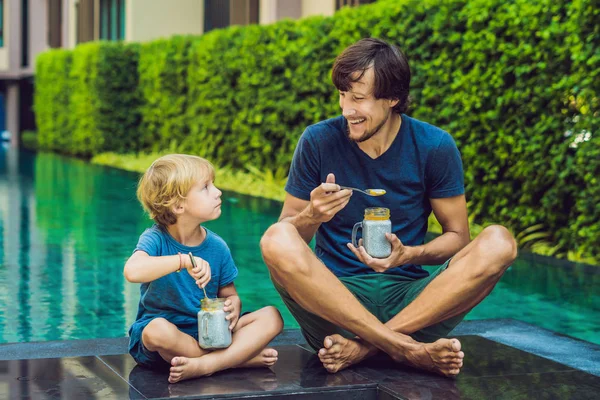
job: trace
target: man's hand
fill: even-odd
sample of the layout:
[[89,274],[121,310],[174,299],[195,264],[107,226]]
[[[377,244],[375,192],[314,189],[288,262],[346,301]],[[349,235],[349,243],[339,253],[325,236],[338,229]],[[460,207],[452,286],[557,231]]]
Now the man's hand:
[[333,173],[327,175],[326,181],[312,191],[310,195],[310,201],[308,206],[305,211],[305,215],[315,221],[321,223],[328,222],[341,210],[347,205],[352,194],[352,190],[340,190],[340,186],[335,183],[335,177]]
[[241,301],[239,296],[229,296],[225,302],[223,310],[230,313],[224,318],[230,322],[229,329],[232,330],[234,329],[238,321],[241,308]]
[[369,255],[362,244],[362,239],[360,240],[358,250],[352,243],[348,243],[347,246],[360,261],[377,272],[384,272],[391,268],[410,263],[418,251],[415,247],[404,246],[398,237],[394,234],[386,233],[386,239],[390,242],[392,247],[390,256],[384,259],[374,258]]
[[185,265],[186,268],[190,276],[191,276],[195,279],[195,283],[197,284],[199,288],[203,288],[207,285],[211,278],[211,271],[210,266],[208,262],[199,257],[194,256],[194,260],[196,265],[195,268],[190,258],[187,256],[188,260]]

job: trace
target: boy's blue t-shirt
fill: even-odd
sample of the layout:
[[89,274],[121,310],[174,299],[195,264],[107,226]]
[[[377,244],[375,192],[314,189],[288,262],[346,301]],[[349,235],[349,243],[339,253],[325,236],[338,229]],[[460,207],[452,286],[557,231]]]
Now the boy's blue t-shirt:
[[[430,203],[430,198],[446,198],[464,194],[463,168],[460,154],[452,137],[441,129],[402,114],[402,121],[400,129],[390,148],[376,159],[372,159],[346,136],[347,122],[342,115],[308,127],[301,137],[296,148],[285,190],[290,194],[303,200],[310,200],[310,192],[326,180],[328,173],[334,173],[336,184],[360,188],[378,188],[386,190],[386,194],[380,197],[371,197],[355,192],[347,206],[335,215],[329,222],[321,224],[316,234],[316,255],[337,277],[376,273],[371,268],[360,262],[346,246],[351,240],[351,233],[354,224],[363,220],[365,207],[385,207],[390,209],[393,233],[407,246],[423,245],[428,225],[428,218],[432,210]],[[387,273],[401,275],[416,279],[427,276],[428,272],[417,265],[409,264],[390,269]]]
[[[173,272],[151,282],[141,284],[140,291],[140,300],[136,319],[129,331],[131,349],[139,339],[144,328],[153,318],[163,317],[185,331],[192,332],[197,329],[197,313],[200,308],[200,302],[204,297],[203,290],[196,285],[194,278],[190,276],[186,269],[179,272]],[[202,258],[209,263],[211,270],[211,279],[205,288],[208,296],[212,299],[216,297],[220,288],[233,282],[238,273],[229,249],[224,240],[211,231],[205,228],[206,236],[204,240],[199,246],[191,247],[180,244],[165,230],[155,225],[143,232],[134,251],[142,250],[151,256],[163,256],[176,255],[180,251],[185,258],[190,251],[194,256]]]

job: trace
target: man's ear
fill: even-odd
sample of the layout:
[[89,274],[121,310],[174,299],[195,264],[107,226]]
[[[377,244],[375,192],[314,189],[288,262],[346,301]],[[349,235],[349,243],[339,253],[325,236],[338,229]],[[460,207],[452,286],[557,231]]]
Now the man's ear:
[[389,99],[389,104],[390,108],[392,108],[396,106],[399,102],[399,99],[391,99],[390,101]]

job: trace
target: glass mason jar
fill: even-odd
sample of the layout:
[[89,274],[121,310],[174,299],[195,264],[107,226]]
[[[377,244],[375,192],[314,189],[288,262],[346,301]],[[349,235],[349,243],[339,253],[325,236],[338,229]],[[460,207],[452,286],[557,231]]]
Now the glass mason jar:
[[213,299],[205,298],[201,300],[201,308],[198,314],[198,339],[200,347],[204,349],[218,349],[228,347],[232,341],[232,335],[229,326],[230,322],[225,319],[227,314],[223,309],[226,298],[215,298]]
[[352,231],[352,244],[358,248],[357,234],[358,230],[362,228],[362,233],[363,245],[366,251],[371,257],[380,258],[387,258],[391,253],[391,244],[386,237],[384,233],[391,233],[390,209],[378,207],[376,208],[366,208],[364,214],[364,220],[355,224]]

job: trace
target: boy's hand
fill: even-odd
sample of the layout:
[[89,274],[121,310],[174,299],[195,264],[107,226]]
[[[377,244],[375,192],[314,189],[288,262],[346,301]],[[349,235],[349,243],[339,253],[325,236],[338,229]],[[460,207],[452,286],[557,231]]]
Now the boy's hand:
[[186,263],[186,268],[190,276],[191,276],[195,279],[195,283],[197,284],[199,288],[203,288],[207,285],[211,278],[211,271],[210,266],[208,262],[199,257],[194,256],[194,260],[196,265],[195,269],[191,261],[188,256],[188,263]]
[[230,313],[226,316],[226,320],[230,321],[229,329],[232,330],[234,329],[238,321],[241,308],[241,301],[239,296],[229,296],[225,302],[223,310]]

